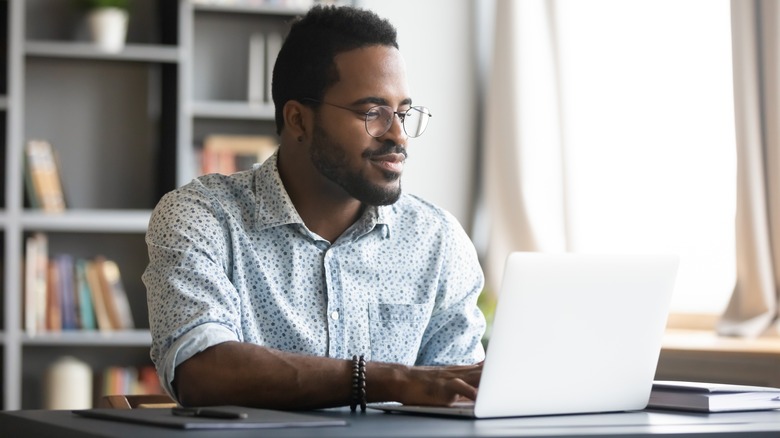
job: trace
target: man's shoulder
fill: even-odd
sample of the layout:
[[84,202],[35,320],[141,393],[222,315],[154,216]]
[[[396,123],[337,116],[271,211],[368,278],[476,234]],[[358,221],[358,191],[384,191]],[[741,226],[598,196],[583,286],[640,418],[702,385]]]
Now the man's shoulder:
[[439,227],[449,229],[453,227],[461,227],[456,218],[448,211],[432,202],[413,194],[403,193],[397,202],[387,207],[387,213],[390,219],[394,222],[404,223],[408,225],[424,225],[427,227]]
[[439,206],[415,194],[403,193],[396,202],[388,206],[394,213],[428,215],[439,216],[448,214],[448,212]]
[[195,205],[210,206],[215,207],[219,205],[222,210],[231,205],[239,205],[252,204],[248,200],[254,199],[254,190],[253,171],[249,170],[235,173],[230,175],[216,174],[210,174],[199,176],[187,183],[165,194],[155,209],[188,209]]
[[224,197],[238,194],[246,190],[251,190],[254,183],[254,170],[246,170],[227,175],[215,173],[199,176],[169,193],[169,195],[183,194],[187,193],[198,192],[208,196]]

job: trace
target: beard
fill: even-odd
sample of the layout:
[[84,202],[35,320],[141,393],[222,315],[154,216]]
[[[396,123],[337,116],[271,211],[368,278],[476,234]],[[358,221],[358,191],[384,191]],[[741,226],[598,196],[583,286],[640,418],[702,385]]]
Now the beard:
[[[376,206],[393,204],[398,200],[402,192],[399,173],[383,171],[384,180],[389,183],[398,180],[398,185],[386,186],[373,183],[365,175],[363,170],[354,171],[349,168],[349,161],[344,149],[331,139],[319,124],[315,124],[313,131],[313,137],[310,149],[310,158],[315,168],[324,176],[338,185],[351,196],[365,204]],[[394,152],[406,155],[405,147],[390,142],[385,142],[380,149],[373,151],[367,150],[362,154],[362,158],[369,159],[374,155],[381,155]]]

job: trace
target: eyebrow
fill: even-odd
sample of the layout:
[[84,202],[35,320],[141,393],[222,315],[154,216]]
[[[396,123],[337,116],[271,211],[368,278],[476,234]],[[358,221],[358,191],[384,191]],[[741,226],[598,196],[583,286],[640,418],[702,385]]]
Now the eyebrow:
[[[369,96],[369,97],[362,98],[357,100],[352,103],[354,105],[372,104],[381,105],[389,105],[386,99],[378,97]],[[407,98],[400,102],[400,106],[411,105],[413,99]]]

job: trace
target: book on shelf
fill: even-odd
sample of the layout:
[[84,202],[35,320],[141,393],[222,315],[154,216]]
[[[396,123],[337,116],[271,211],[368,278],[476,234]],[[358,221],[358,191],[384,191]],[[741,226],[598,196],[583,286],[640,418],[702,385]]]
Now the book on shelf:
[[104,296],[103,288],[101,284],[99,269],[95,261],[87,261],[85,264],[85,274],[91,297],[98,330],[103,331],[110,331],[114,328],[110,319]]
[[48,252],[48,241],[45,234],[38,232],[27,237],[25,243],[24,270],[23,326],[28,334],[33,335],[40,331],[83,330],[121,330],[135,328],[128,297],[122,283],[119,266],[113,261],[99,255],[92,260],[77,258],[70,254],[59,254],[49,257]]
[[59,272],[57,267],[53,260],[48,260],[47,265],[48,278],[47,281],[47,296],[46,319],[46,330],[51,331],[60,331],[62,328],[62,307],[60,294],[59,290],[60,286],[59,281]]
[[667,409],[715,413],[722,412],[780,409],[780,388],[713,383],[677,381],[665,381],[659,380],[654,382],[647,408]]
[[34,233],[26,238],[25,245],[25,262],[24,269],[25,273],[24,322],[25,331],[34,335],[37,331],[46,330],[46,316],[48,288],[47,282],[48,278],[48,241],[46,235],[42,233]]
[[52,261],[56,269],[58,282],[57,289],[61,310],[61,328],[64,330],[74,330],[79,328],[78,299],[75,288],[74,273],[75,267],[73,257],[68,254],[57,254]]
[[85,330],[93,330],[97,329],[97,324],[94,311],[93,302],[86,273],[86,268],[88,261],[83,259],[78,259],[75,265],[76,285],[79,307],[79,317],[80,327]]
[[122,282],[120,271],[117,264],[113,261],[101,256],[95,258],[96,269],[99,277],[99,281],[105,305],[107,309],[112,328],[116,330],[134,329],[134,324],[128,298]]
[[258,135],[237,135],[218,134],[207,136],[204,140],[202,156],[201,174],[217,173],[229,175],[238,171],[250,169],[254,164],[263,162],[275,152],[277,145],[276,141],[272,136]]
[[138,366],[140,367],[124,366],[110,366],[105,368],[102,373],[101,386],[99,390],[100,394],[105,395],[124,394],[128,395],[137,394],[163,394],[164,392],[160,384],[154,367],[150,365]]
[[25,147],[25,182],[31,207],[50,213],[56,213],[64,211],[66,207],[57,155],[50,142],[43,140],[29,140]]

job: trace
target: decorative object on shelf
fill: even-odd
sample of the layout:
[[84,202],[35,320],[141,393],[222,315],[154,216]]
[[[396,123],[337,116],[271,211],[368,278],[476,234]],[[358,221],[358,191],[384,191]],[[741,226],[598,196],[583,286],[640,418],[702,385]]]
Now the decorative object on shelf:
[[45,378],[45,389],[44,393],[45,409],[87,409],[92,407],[92,371],[89,365],[72,356],[63,356],[55,361],[47,370]]
[[82,0],[87,9],[87,19],[90,31],[93,41],[100,50],[111,53],[116,53],[122,51],[126,41],[127,29],[129,18],[129,0]]

